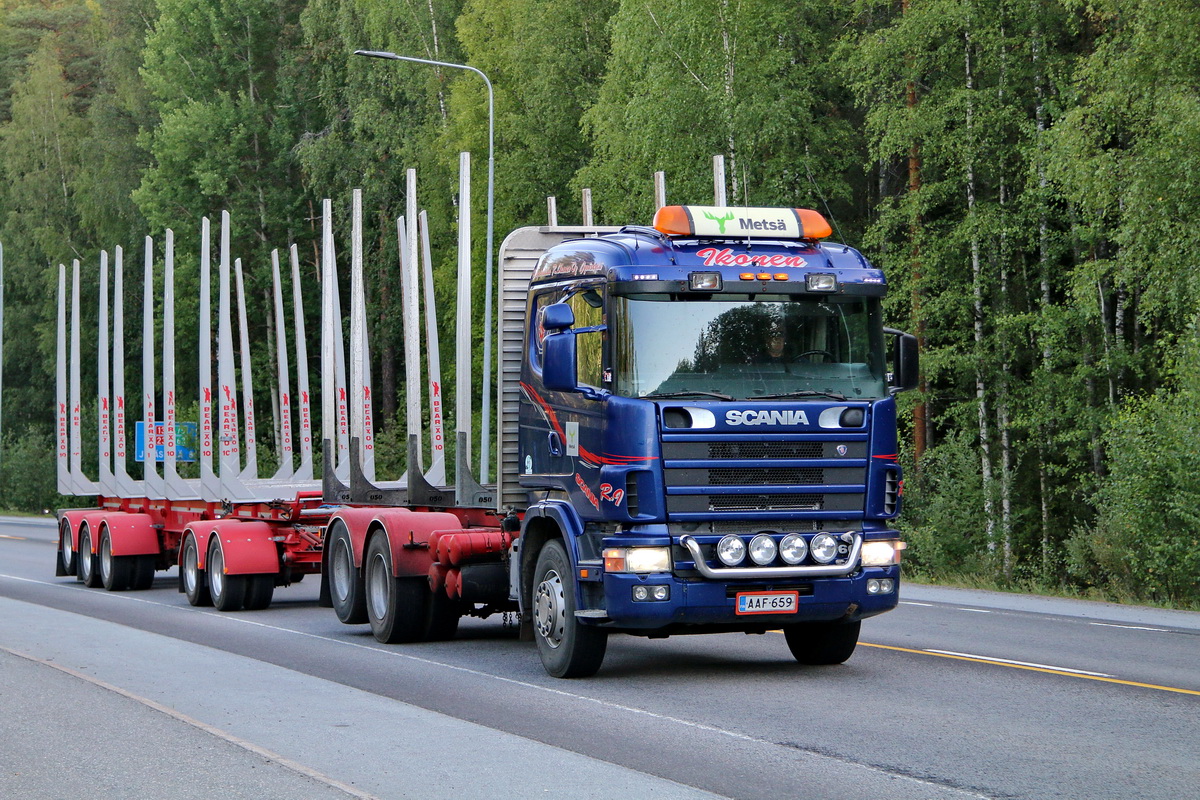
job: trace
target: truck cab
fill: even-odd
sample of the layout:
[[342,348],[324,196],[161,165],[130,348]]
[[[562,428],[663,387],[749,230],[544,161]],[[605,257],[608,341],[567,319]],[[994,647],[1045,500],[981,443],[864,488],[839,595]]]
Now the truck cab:
[[[902,539],[890,525],[901,510],[895,393],[916,384],[916,339],[884,328],[881,301],[886,291],[885,276],[852,247],[820,241],[831,233],[822,215],[809,210],[665,206],[650,227],[632,227],[551,247],[538,259],[528,286],[520,383],[518,482],[528,499],[523,526],[521,599],[548,670],[585,675],[598,669],[608,631],[656,636],[689,633],[783,629],[795,658],[808,663],[841,663],[854,651],[860,620],[896,607]],[[559,561],[546,568],[538,554],[552,541]]]

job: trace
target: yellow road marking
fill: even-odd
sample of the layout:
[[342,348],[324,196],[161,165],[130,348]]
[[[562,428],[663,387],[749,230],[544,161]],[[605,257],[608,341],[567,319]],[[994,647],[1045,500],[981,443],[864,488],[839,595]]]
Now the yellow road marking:
[[1086,675],[1074,672],[1008,663],[989,659],[947,654],[908,648],[860,642],[860,646],[903,652],[920,655],[981,663],[997,666],[1032,671],[1069,677],[1137,687],[1196,696],[1200,696],[1200,691],[1131,681],[1114,678]]
[[12,536],[8,535],[0,534],[0,539],[21,540],[21,541],[26,540],[26,537]]

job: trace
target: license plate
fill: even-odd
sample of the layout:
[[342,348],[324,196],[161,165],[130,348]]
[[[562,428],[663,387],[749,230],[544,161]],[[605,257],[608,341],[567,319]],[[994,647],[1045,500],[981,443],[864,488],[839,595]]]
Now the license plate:
[[736,602],[735,613],[739,615],[796,613],[798,609],[798,592],[770,592],[740,593],[736,595]]

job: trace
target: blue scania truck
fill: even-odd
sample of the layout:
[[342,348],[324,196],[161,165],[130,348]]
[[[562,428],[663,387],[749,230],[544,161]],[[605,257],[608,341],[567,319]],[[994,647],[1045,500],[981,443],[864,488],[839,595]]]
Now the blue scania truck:
[[[468,467],[470,404],[456,412],[458,464],[450,487],[441,471],[420,467],[420,396],[415,310],[405,310],[409,443],[407,483],[374,484],[361,257],[353,257],[350,381],[338,377],[341,324],[327,200],[322,315],[323,480],[312,485],[310,455],[292,478],[259,479],[252,461],[242,468],[235,447],[242,432],[235,400],[227,215],[222,215],[218,392],[210,391],[209,300],[201,294],[201,431],[214,429],[230,452],[213,471],[211,441],[202,446],[201,479],[183,480],[168,458],[162,476],[148,458],[143,482],[130,481],[110,436],[123,430],[123,348],[113,348],[115,425],[99,416],[99,482],[88,481],[81,465],[78,263],[75,268],[69,360],[66,343],[64,271],[59,281],[59,491],[100,496],[94,508],[61,510],[57,573],[111,591],[148,588],[155,570],[177,566],[188,602],[231,612],[269,607],[275,589],[320,571],[322,600],[344,624],[369,624],[376,640],[393,643],[452,638],[462,617],[516,613],[551,676],[584,677],[600,669],[610,633],[660,637],[691,633],[781,631],[794,658],[805,664],[843,663],[856,647],[861,621],[897,605],[902,538],[892,526],[902,506],[895,394],[917,383],[917,341],[883,325],[884,275],[851,247],[823,242],[831,230],[821,214],[799,209],[663,206],[650,227],[597,228],[527,227],[510,233],[500,251],[499,369],[497,382],[495,483],[475,481]],[[460,273],[456,405],[470,395],[470,270]],[[146,419],[154,420],[154,302],[147,302],[144,322],[143,377]],[[163,321],[165,419],[174,416],[173,317]],[[307,367],[301,374],[301,444],[309,442]],[[97,363],[100,408],[110,402],[107,356]],[[108,334],[105,260],[101,257],[101,342]],[[296,364],[306,364],[301,314],[297,314]],[[252,413],[247,401],[243,435],[252,443]],[[280,375],[286,375],[283,334],[278,335]],[[173,307],[169,269],[163,307]],[[146,297],[155,285],[148,255]],[[243,329],[243,377],[250,380]],[[401,264],[411,276],[415,254]],[[216,416],[211,397],[225,397]]]
[[531,228],[515,232],[505,242],[502,336],[500,507],[519,510],[520,532],[512,547],[511,587],[549,673],[562,677],[590,675],[599,670],[611,632],[659,637],[681,634],[781,630],[792,655],[803,664],[844,663],[856,646],[861,621],[897,606],[902,538],[892,526],[902,506],[895,394],[917,385],[916,337],[884,327],[885,276],[852,247],[823,242],[831,230],[820,213],[802,209],[663,206],[650,227],[630,226],[563,241],[563,231]]

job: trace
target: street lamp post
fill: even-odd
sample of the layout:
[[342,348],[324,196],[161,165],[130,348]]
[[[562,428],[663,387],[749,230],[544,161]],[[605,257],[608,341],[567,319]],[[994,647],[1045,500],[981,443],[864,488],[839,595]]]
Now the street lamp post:
[[404,56],[382,51],[357,50],[354,54],[367,57],[410,62],[465,70],[476,74],[482,78],[486,85],[488,94],[488,165],[485,276],[485,312],[482,417],[480,451],[480,484],[488,483],[488,463],[490,455],[491,371],[492,340],[493,250],[494,157],[494,96],[491,82],[481,70],[468,65]]

